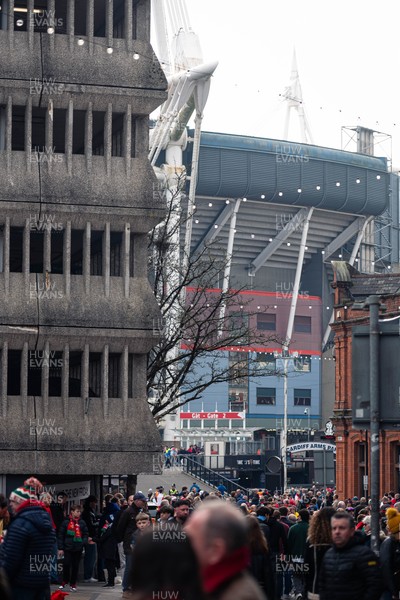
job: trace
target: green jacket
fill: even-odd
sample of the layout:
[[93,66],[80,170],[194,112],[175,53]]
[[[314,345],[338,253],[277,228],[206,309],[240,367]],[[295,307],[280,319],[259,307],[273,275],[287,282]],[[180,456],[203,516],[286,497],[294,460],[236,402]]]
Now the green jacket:
[[306,543],[308,532],[309,524],[305,522],[301,521],[290,527],[288,534],[288,553],[292,562],[303,562],[305,554]]

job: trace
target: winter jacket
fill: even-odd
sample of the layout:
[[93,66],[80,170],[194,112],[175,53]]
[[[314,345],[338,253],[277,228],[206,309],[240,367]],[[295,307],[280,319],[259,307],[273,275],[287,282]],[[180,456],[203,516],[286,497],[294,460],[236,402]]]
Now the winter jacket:
[[384,584],[386,589],[390,591],[392,595],[397,597],[400,590],[400,543],[389,535],[382,543],[380,547],[380,561]]
[[88,534],[92,539],[96,539],[98,535],[98,526],[99,518],[96,514],[90,507],[91,506],[87,506],[83,509],[81,517],[85,522],[87,526],[88,530]]
[[67,530],[70,520],[69,518],[64,520],[60,528],[58,535],[58,549],[61,550],[73,552],[77,552],[82,551],[84,545],[88,543],[88,529],[86,524],[84,520],[79,518],[79,525],[81,532],[82,541],[78,542],[73,540],[73,536],[67,535]]
[[272,600],[274,597],[274,582],[275,578],[274,567],[270,553],[251,553],[251,562],[249,568],[250,572],[256,580],[260,587],[264,592],[266,594],[267,598]]
[[101,535],[98,541],[99,555],[103,559],[117,562],[119,558],[118,555],[118,544],[117,540],[115,536],[115,524],[111,524]]
[[382,590],[382,584],[381,573],[376,555],[353,536],[343,548],[338,548],[334,546],[328,550],[323,558],[319,580],[320,588],[320,600],[379,600]]
[[306,589],[307,593],[309,591],[315,594],[319,594],[319,576],[323,558],[328,549],[331,547],[331,544],[321,544],[311,545],[307,540],[306,544],[304,560],[305,565]]
[[56,537],[50,517],[44,507],[31,501],[25,501],[20,507],[8,528],[4,542],[0,547],[0,567],[4,568],[12,587],[20,587],[34,589],[46,588],[50,581],[50,569],[53,557],[53,553]]
[[64,505],[60,504],[61,503],[52,502],[50,505],[51,514],[52,514],[53,521],[56,527],[57,533],[57,535],[62,524],[66,517],[66,516],[64,512]]
[[208,596],[209,600],[266,600],[266,596],[257,584],[253,577],[249,574],[245,572],[242,572],[237,575],[221,586],[215,591]]
[[123,542],[123,548],[125,555],[132,554],[131,542],[132,536],[134,532],[137,528],[136,523],[136,516],[142,510],[133,503],[129,508],[125,509],[119,517],[116,526],[116,537],[118,542]]
[[279,554],[283,553],[287,555],[287,538],[286,531],[284,525],[272,517],[268,517],[270,518],[265,522],[268,526],[270,531],[269,540],[270,550],[272,553]]
[[292,562],[301,562],[304,557],[306,543],[309,524],[304,521],[300,521],[292,526],[289,530],[288,537],[288,553]]

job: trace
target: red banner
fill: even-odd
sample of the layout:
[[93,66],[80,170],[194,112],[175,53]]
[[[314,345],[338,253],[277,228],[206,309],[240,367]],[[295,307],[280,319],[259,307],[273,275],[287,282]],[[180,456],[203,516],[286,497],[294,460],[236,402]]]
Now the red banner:
[[202,419],[244,419],[243,413],[237,412],[180,412],[180,419],[197,419],[195,420]]

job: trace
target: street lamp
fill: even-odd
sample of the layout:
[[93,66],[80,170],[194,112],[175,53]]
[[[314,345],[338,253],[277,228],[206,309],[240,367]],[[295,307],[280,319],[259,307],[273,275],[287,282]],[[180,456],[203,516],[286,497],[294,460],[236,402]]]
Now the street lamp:
[[311,423],[310,421],[311,419],[310,409],[309,408],[305,408],[304,411],[304,415],[307,415],[308,417],[308,442],[310,441]]

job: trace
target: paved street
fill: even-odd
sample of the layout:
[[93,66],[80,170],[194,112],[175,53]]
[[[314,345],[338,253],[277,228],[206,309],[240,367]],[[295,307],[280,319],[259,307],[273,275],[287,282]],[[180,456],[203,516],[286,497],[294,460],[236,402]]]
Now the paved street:
[[210,492],[215,490],[211,487],[185,473],[178,467],[172,467],[168,469],[164,469],[162,474],[158,475],[152,474],[139,474],[137,480],[137,490],[142,492],[146,495],[150,488],[155,492],[156,487],[162,485],[167,492],[174,483],[180,491],[184,485],[190,487],[195,482],[199,485],[201,489]]
[[[68,587],[64,591],[69,594],[68,600],[101,600],[122,599],[122,588],[120,584],[115,586],[115,588],[103,588],[104,583],[77,583],[78,588],[76,593],[69,592]],[[51,585],[51,591],[53,592],[57,590],[59,586]]]

